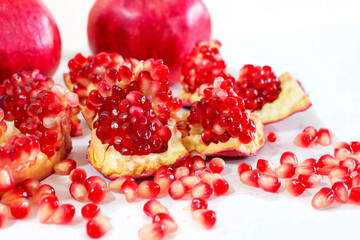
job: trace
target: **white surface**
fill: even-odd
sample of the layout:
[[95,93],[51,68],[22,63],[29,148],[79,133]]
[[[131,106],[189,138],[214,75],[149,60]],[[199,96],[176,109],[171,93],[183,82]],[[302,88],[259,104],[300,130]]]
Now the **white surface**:
[[[267,144],[255,158],[242,158],[255,165],[257,158],[265,158],[277,165],[282,152],[290,150],[297,154],[300,161],[310,157],[317,158],[325,153],[332,153],[331,148],[320,147],[304,149],[293,146],[292,141],[296,134],[309,124],[318,127],[326,126],[334,130],[341,140],[360,140],[360,131],[359,124],[360,114],[358,105],[360,54],[360,18],[356,11],[357,1],[314,1],[306,0],[293,6],[294,1],[257,1],[220,1],[206,1],[213,16],[214,36],[223,42],[223,51],[225,59],[233,69],[239,69],[244,63],[270,64],[278,74],[286,70],[291,71],[303,83],[315,105],[306,112],[295,115],[279,123],[268,125],[265,129],[278,131],[279,142]],[[318,189],[308,190],[299,198],[291,197],[282,186],[278,194],[266,193],[259,189],[248,187],[240,183],[235,169],[240,160],[229,160],[223,173],[231,186],[229,195],[209,200],[209,208],[217,211],[218,221],[213,230],[205,230],[192,219],[188,210],[184,209],[188,204],[188,200],[173,201],[168,197],[159,199],[170,211],[180,226],[178,233],[165,239],[323,239],[336,239],[354,236],[358,227],[357,220],[360,216],[359,207],[350,204],[344,205],[335,204],[329,211],[315,211],[310,204],[312,196]],[[86,238],[85,223],[81,217],[80,210],[83,205],[72,200],[68,190],[70,180],[65,176],[54,175],[43,181],[54,186],[62,203],[68,202],[75,205],[77,211],[73,223],[69,226],[43,225],[38,222],[35,207],[28,219],[20,221],[10,220],[0,232],[1,239],[82,239]],[[93,1],[83,0],[45,0],[59,24],[62,33],[65,56],[73,56],[77,51],[88,52],[85,29],[87,12]],[[106,202],[100,205],[104,216],[110,217],[113,228],[104,239],[137,239],[137,229],[151,221],[141,210],[145,200],[139,200],[135,203],[126,203],[123,195],[108,192]],[[78,166],[86,169],[89,175],[99,174],[86,162],[86,151],[89,138],[89,133],[83,121],[84,136],[74,139],[74,149],[70,156],[78,161]],[[62,82],[61,74],[67,71],[65,58],[55,77],[56,82]]]

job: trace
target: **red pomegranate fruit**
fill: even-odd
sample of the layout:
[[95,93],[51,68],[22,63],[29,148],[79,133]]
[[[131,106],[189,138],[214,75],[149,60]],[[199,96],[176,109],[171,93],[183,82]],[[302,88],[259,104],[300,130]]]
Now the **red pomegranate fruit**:
[[0,41],[0,82],[2,82],[13,74],[25,70],[39,69],[42,74],[50,76],[55,72],[59,64],[61,55],[61,41],[59,32],[56,24],[51,14],[44,4],[39,0],[2,0],[0,10],[0,31],[2,34]]
[[131,57],[143,60],[151,58],[159,59],[163,59],[165,64],[169,67],[170,71],[169,79],[171,83],[180,81],[181,63],[186,53],[190,52],[197,41],[203,40],[209,41],[211,32],[211,25],[209,12],[201,0],[166,1],[154,0],[149,1],[131,0],[97,0],[93,6],[88,19],[88,38],[91,50],[96,54],[100,52],[116,52],[127,58]]

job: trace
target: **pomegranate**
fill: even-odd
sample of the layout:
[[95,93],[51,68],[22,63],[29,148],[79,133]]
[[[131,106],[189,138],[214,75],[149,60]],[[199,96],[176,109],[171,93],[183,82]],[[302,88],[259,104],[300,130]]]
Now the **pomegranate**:
[[59,64],[61,55],[61,41],[59,32],[56,24],[51,14],[44,4],[39,0],[5,0],[1,1],[0,16],[0,31],[2,34],[0,41],[0,82],[2,82],[13,74],[23,70],[28,70],[39,69],[42,74],[50,76],[55,72]]
[[88,38],[90,47],[94,53],[104,52],[115,52],[119,53],[125,57],[132,57],[144,60],[150,58],[163,59],[165,63],[170,69],[170,82],[172,83],[180,81],[181,64],[185,54],[191,51],[196,42],[200,40],[209,41],[211,30],[210,16],[205,6],[201,0],[166,1],[154,0],[150,1],[116,0],[100,0],[95,2],[89,15],[88,24]]

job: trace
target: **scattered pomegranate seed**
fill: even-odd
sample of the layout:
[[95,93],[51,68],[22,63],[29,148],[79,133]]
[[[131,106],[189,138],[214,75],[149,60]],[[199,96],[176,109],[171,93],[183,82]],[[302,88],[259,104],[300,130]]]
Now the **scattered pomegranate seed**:
[[350,202],[357,205],[360,205],[360,187],[355,187],[350,190],[349,199]]
[[12,174],[11,171],[10,167],[9,167],[6,165],[1,168],[0,169],[0,192],[8,190],[14,187],[15,186],[15,182]]
[[273,174],[275,173],[275,169],[274,165],[270,162],[264,159],[258,159],[257,162],[256,168],[261,172],[266,173]]
[[294,176],[296,169],[294,165],[290,163],[283,163],[283,164],[276,168],[275,173],[279,178],[290,178]]
[[317,194],[313,197],[312,202],[312,206],[316,209],[323,209],[331,205],[334,201],[334,191],[327,187],[323,187],[325,188],[321,188]]
[[206,209],[199,209],[192,212],[192,214],[193,218],[200,223],[207,229],[210,229],[215,225],[216,221],[216,214],[214,211]]
[[285,152],[281,155],[280,160],[280,164],[282,165],[286,163],[290,164],[294,164],[292,165],[297,166],[298,162],[296,155],[292,152],[288,152],[290,151],[286,152]]
[[214,194],[218,196],[223,195],[227,193],[229,189],[229,185],[228,183],[220,174],[216,173],[212,175],[211,179],[212,185],[211,183],[212,188],[213,186]]
[[84,219],[88,219],[87,220],[95,217],[99,215],[101,211],[97,204],[91,203],[87,203],[89,204],[84,205],[81,210],[81,213]]
[[107,185],[104,179],[98,176],[92,176],[88,178],[87,178],[84,183],[85,186],[88,191],[89,191],[90,186],[94,184],[98,184],[103,188],[106,190],[107,189]]
[[27,192],[27,196],[30,197],[32,197],[33,196],[40,185],[40,181],[39,181],[36,179],[26,179],[22,184],[23,189]]
[[195,173],[192,175],[198,176],[203,173],[208,173],[212,174],[211,170],[209,168],[205,167],[201,168],[200,168],[194,171],[193,173]]
[[337,182],[341,182],[345,183],[348,187],[348,189],[351,189],[352,187],[352,176],[349,174],[345,175],[339,176],[332,178],[330,178],[331,185],[332,184],[333,184]]
[[358,174],[354,176],[352,178],[352,187],[360,187],[360,174]]
[[159,195],[160,191],[160,187],[158,184],[151,181],[142,181],[138,186],[138,194],[140,198],[149,199],[155,198]]
[[304,184],[300,181],[297,179],[290,179],[285,181],[285,187],[288,192],[292,195],[296,197],[300,196],[305,190],[306,189]]
[[129,176],[123,176],[109,183],[109,187],[110,191],[121,193],[122,193],[121,188],[122,185],[126,180],[135,181],[133,177]]
[[121,188],[123,193],[125,194],[126,201],[130,203],[136,201],[138,193],[138,184],[136,182],[127,180],[123,183]]
[[70,180],[73,182],[77,182],[84,183],[84,182],[86,179],[87,175],[85,170],[80,168],[76,168],[78,169],[73,169],[70,174]]
[[0,203],[0,228],[2,228],[7,220],[8,216],[8,207],[5,205]]
[[[88,199],[94,203],[100,203],[105,199],[106,195],[106,188],[102,187],[104,186],[96,182],[90,185],[88,189]],[[85,186],[86,188],[86,185]]]
[[339,162],[339,166],[342,166],[347,168],[351,171],[350,172],[354,171],[357,165],[357,163],[354,159],[348,158]]
[[76,201],[83,202],[87,200],[88,198],[88,192],[84,184],[80,182],[72,182],[69,188],[69,191],[71,195]]
[[328,176],[330,179],[333,178],[346,175],[349,174],[350,174],[350,169],[346,167],[342,166],[337,166],[331,170],[328,175]]
[[191,190],[191,194],[192,198],[200,198],[207,199],[212,195],[213,191],[213,190],[209,184],[202,182],[200,182],[194,186]]
[[40,222],[42,223],[46,223],[50,218],[58,207],[59,206],[59,202],[58,198],[54,195],[48,194],[44,195],[41,196],[44,196],[39,203],[38,210],[37,214]]
[[71,159],[66,159],[54,165],[54,169],[55,173],[59,174],[60,175],[70,175],[71,171],[75,169],[77,164],[76,164],[75,160]]
[[195,171],[202,168],[206,167],[206,164],[203,158],[199,156],[195,156],[190,159],[192,163],[192,170]]
[[322,177],[320,174],[316,174],[315,173],[307,175],[301,174],[298,177],[299,181],[300,181],[304,184],[306,188],[315,188],[321,183]]
[[316,168],[313,166],[299,166],[299,164],[296,168],[295,173],[295,175],[301,175],[299,174],[305,175],[309,175],[315,173],[316,173]]
[[168,190],[168,192],[171,198],[175,200],[180,199],[185,195],[186,191],[186,189],[181,180],[175,180],[170,186]]
[[89,237],[94,238],[100,238],[106,234],[111,228],[111,225],[109,220],[101,216],[97,216],[89,220],[86,226],[87,233]]
[[212,173],[221,173],[223,170],[225,166],[225,161],[221,158],[215,157],[217,158],[213,158],[210,162],[209,165],[209,169],[210,169]]
[[210,185],[212,185],[212,178],[213,174],[208,172],[203,172],[201,173],[196,175],[199,180],[206,183]]
[[305,160],[297,166],[301,167],[313,167],[317,166],[317,162],[316,159],[312,158],[309,158]]
[[6,205],[10,205],[13,200],[20,198],[27,198],[28,196],[26,191],[22,189],[18,188],[16,188],[8,191],[2,196],[1,201],[2,203]]
[[168,189],[173,181],[175,180],[175,176],[173,174],[171,170],[171,172],[166,170],[167,171],[158,171],[161,169],[159,168],[155,174],[153,181],[156,183],[160,186],[160,192],[164,192],[163,193],[168,191]]
[[28,216],[29,213],[31,208],[30,202],[25,198],[20,198],[13,200],[10,205],[10,211],[12,216],[16,219],[22,219]]
[[332,189],[334,193],[334,197],[337,202],[342,203],[347,203],[349,199],[349,193],[348,188],[346,184],[342,182],[337,182],[333,184],[331,188]]
[[194,211],[200,209],[207,209],[208,205],[208,204],[205,199],[199,198],[193,198],[191,201],[190,207],[192,211]]
[[178,229],[178,227],[176,223],[173,218],[168,215],[169,214],[161,213],[157,213],[153,218],[153,223],[159,223],[164,225],[165,227],[165,233],[166,235],[174,232]]
[[244,162],[242,162],[238,164],[237,170],[239,177],[243,172],[247,171],[252,170],[252,166],[248,163]]
[[348,144],[344,142],[339,142],[341,143],[337,143],[334,147],[334,155],[336,159],[341,160],[345,160],[351,153],[351,148]]
[[34,194],[32,198],[33,203],[37,204],[41,203],[39,202],[41,195],[46,194],[55,195],[55,189],[51,186],[47,184],[43,184],[42,186],[41,184]]
[[350,141],[350,146],[351,148],[353,153],[355,153],[359,151],[360,151],[360,142],[358,141],[352,141],[351,143]]
[[179,179],[184,176],[189,176],[191,172],[189,168],[184,166],[180,166],[182,167],[175,168],[174,171],[174,175],[175,179]]
[[162,240],[165,236],[165,225],[160,223],[153,223],[143,227],[139,230],[138,235],[141,240]]
[[277,177],[271,175],[265,174],[260,174],[260,176],[258,180],[259,187],[263,189],[265,191],[274,193],[277,192],[281,185],[281,183]]
[[327,176],[336,166],[337,165],[328,165],[321,168],[318,168],[317,172],[318,174]]
[[167,208],[161,204],[158,200],[154,199],[152,199],[145,203],[143,210],[147,216],[153,217],[157,214],[160,213],[164,213],[169,215],[169,212]]
[[316,143],[318,143],[323,146],[327,146],[331,144],[332,140],[331,134],[330,130],[322,128],[320,128],[317,133],[317,136]]
[[64,224],[71,222],[74,217],[75,213],[75,208],[73,205],[69,204],[62,204],[64,205],[60,205],[55,211],[51,218],[52,219],[52,223],[61,225]]
[[311,140],[315,140],[315,139],[317,136],[317,131],[313,126],[309,126],[305,128],[304,129],[302,132],[306,133],[313,139]]
[[267,137],[268,141],[271,142],[276,142],[276,141],[278,137],[276,132],[272,131],[270,131]]
[[200,179],[199,181],[198,177],[194,176],[184,176],[179,179],[183,184],[185,186],[185,190],[188,191],[190,191],[195,185],[199,183]]
[[333,157],[330,155],[328,154],[324,154],[326,155],[321,156],[318,161],[317,164],[318,167],[320,168],[331,165],[336,165],[338,164],[338,160]]
[[294,145],[299,146],[297,147],[309,148],[312,143],[314,139],[307,133],[305,132],[300,132],[294,139]]
[[241,182],[245,184],[246,185],[253,187],[259,187],[258,181],[260,172],[258,171],[260,170],[247,170],[249,171],[245,171],[240,174],[240,178]]

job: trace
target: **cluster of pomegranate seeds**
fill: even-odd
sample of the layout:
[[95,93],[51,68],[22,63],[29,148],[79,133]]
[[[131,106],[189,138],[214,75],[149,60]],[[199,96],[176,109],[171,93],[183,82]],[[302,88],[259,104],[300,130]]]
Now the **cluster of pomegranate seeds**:
[[218,40],[214,40],[209,42],[198,42],[195,47],[189,55],[185,55],[182,66],[182,80],[184,88],[186,92],[194,93],[197,88],[204,84],[212,84],[216,77],[222,77],[229,80],[234,81],[233,77],[225,72],[226,65],[219,51],[221,44]]
[[260,110],[264,104],[273,102],[277,99],[281,91],[281,85],[279,80],[269,66],[263,66],[263,67],[247,64],[242,67],[239,78],[236,83],[236,91],[244,100],[246,109],[253,110],[253,111]]
[[244,108],[244,101],[234,91],[233,86],[233,82],[219,77],[214,82],[214,88],[206,88],[204,91],[204,96],[199,102],[194,102],[191,106],[190,114],[187,119],[189,124],[195,127],[202,127],[203,129],[201,136],[204,143],[208,145],[211,143],[226,142],[231,138],[238,138],[241,143],[246,144],[251,142],[255,134],[255,124],[249,117]]
[[310,147],[314,142],[323,146],[327,146],[331,144],[332,143],[333,133],[330,129],[321,128],[317,130],[313,127],[312,126],[308,126],[300,133],[295,137],[294,142],[295,145],[301,147],[305,148]]

